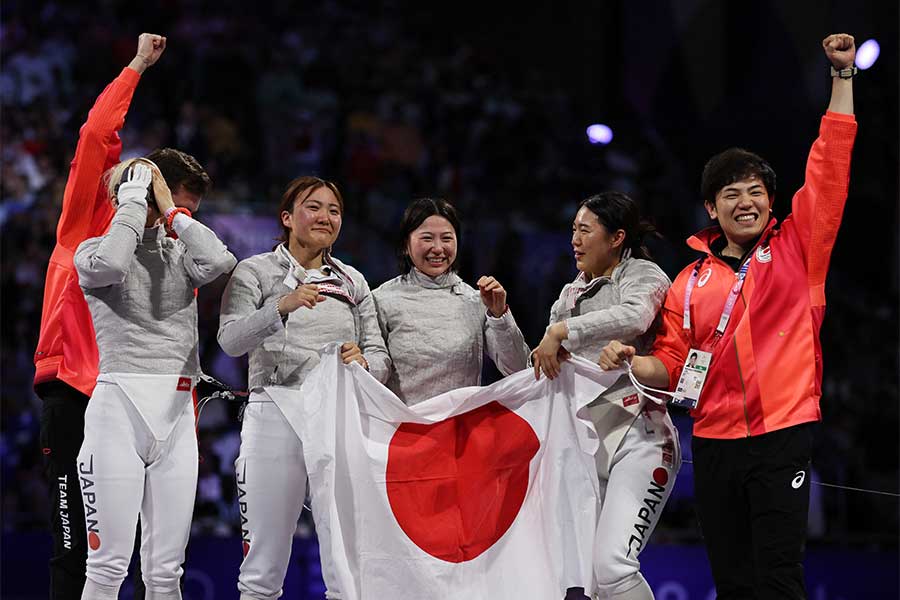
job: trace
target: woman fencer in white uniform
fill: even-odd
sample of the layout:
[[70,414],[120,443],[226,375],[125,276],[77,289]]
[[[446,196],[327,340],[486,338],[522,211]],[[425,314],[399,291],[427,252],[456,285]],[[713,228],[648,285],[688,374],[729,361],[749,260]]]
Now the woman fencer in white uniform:
[[[282,241],[274,250],[239,262],[223,296],[218,340],[231,357],[249,353],[249,402],[243,414],[240,454],[235,463],[238,487],[244,554],[238,585],[242,600],[266,600],[280,597],[290,555],[292,541],[308,484],[302,442],[289,420],[302,400],[298,392],[305,378],[319,362],[319,351],[330,342],[341,342],[343,363],[358,362],[383,383],[387,378],[390,362],[379,331],[373,300],[366,280],[360,272],[331,256],[330,249],[340,233],[344,200],[334,183],[314,177],[299,177],[289,184],[278,209],[283,232]],[[328,598],[339,598],[326,556],[322,565]]]
[[[75,253],[74,264],[92,316],[99,352],[99,377],[85,415],[85,437],[77,459],[88,535],[87,578],[82,597],[86,600],[116,599],[131,559],[138,516],[141,523],[141,564],[147,599],[181,599],[179,584],[189,534],[197,481],[198,457],[192,390],[200,373],[195,289],[230,271],[237,261],[212,231],[190,217],[189,210],[173,206],[172,194],[157,167],[145,159],[134,159],[120,163],[108,176],[116,211],[107,234],[82,242]],[[156,224],[165,217],[166,227]]]
[[[571,353],[597,362],[603,347],[611,340],[621,340],[645,351],[651,346],[658,324],[657,316],[670,283],[664,272],[650,259],[642,240],[652,228],[641,220],[638,207],[630,197],[618,192],[605,192],[583,200],[573,223],[572,243],[578,274],[573,282],[565,286],[551,310],[549,327],[532,357],[536,376],[542,372],[552,379],[558,375],[561,361]],[[587,408],[602,441],[595,457],[600,484],[600,514],[595,536],[594,559],[595,590],[588,591],[592,597],[622,600],[652,600],[653,594],[640,572],[639,555],[652,534],[672,489],[681,461],[677,433],[665,408],[640,397],[628,378],[624,376]]]
[[480,385],[484,353],[488,354],[504,376],[526,367],[528,348],[507,304],[505,290],[493,276],[483,276],[477,281],[478,291],[467,284],[456,273],[460,223],[454,207],[444,200],[427,198],[413,201],[406,210],[400,225],[398,252],[404,272],[373,291],[380,325],[393,366],[387,385],[405,402],[411,405],[444,392],[462,387]]

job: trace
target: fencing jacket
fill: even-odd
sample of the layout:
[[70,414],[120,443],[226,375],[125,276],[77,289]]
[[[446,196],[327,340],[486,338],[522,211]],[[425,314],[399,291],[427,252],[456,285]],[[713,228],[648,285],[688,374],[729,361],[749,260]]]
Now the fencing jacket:
[[[659,324],[657,314],[670,285],[668,277],[655,263],[626,255],[609,276],[596,277],[588,282],[583,272],[571,283],[566,285],[551,309],[550,325],[565,321],[568,328],[568,337],[562,345],[572,353],[596,363],[603,347],[613,340],[619,340],[626,344],[635,346],[638,354],[647,353],[653,341]],[[635,388],[624,376],[602,395],[606,402],[596,402],[588,407],[598,432],[606,432],[598,458],[598,465],[602,475],[609,467],[609,461],[642,406]]]
[[[378,328],[374,304],[367,282],[360,272],[327,254],[322,269],[305,270],[282,243],[274,251],[257,255],[241,261],[237,266],[223,296],[218,341],[226,353],[235,357],[249,352],[249,388],[253,389],[273,385],[299,389],[306,376],[319,362],[319,351],[329,342],[354,342],[358,344],[368,364],[371,374],[382,382],[386,381],[390,361]],[[316,283],[326,289],[319,289],[327,298],[312,309],[300,307],[283,319],[277,310],[277,301],[303,283]]]
[[121,202],[106,235],[81,242],[73,261],[93,320],[99,354],[99,381],[117,384],[136,408],[157,440],[166,440],[176,424],[200,370],[195,289],[213,280],[233,267],[237,260],[209,228],[181,214],[175,217],[178,240],[166,237],[163,227],[143,228],[148,214],[146,200]]
[[468,285],[453,271],[432,279],[414,268],[410,272],[388,281],[373,292],[381,328],[393,365],[387,385],[397,396],[410,405],[453,389],[480,385],[483,357],[485,351],[504,375],[520,370],[527,365],[528,347],[509,309],[499,319],[489,316],[477,290]]
[[163,227],[144,229],[147,212],[146,201],[120,204],[107,235],[89,239],[79,245],[74,260],[80,283],[92,315],[98,343],[100,373],[127,373],[196,375],[200,372],[195,288],[210,282],[233,267],[237,261],[212,231],[200,223],[183,216],[187,226],[180,229],[178,241],[166,236]]

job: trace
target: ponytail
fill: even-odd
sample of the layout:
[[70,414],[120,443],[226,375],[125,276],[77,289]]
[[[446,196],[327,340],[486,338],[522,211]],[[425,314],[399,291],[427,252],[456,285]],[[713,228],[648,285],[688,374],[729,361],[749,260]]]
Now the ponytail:
[[601,224],[611,233],[621,229],[625,232],[625,240],[623,244],[623,254],[626,249],[630,251],[632,257],[647,260],[652,260],[651,254],[645,244],[645,239],[649,237],[661,237],[656,228],[652,223],[642,218],[637,203],[626,194],[616,191],[607,191],[589,197],[581,202],[579,207],[585,207],[596,215]]

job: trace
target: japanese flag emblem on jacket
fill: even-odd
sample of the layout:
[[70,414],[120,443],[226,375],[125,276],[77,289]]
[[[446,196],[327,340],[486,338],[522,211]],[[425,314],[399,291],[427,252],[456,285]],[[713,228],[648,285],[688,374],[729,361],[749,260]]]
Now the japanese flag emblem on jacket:
[[563,598],[568,587],[592,588],[591,557],[598,502],[598,483],[593,456],[599,442],[585,408],[622,373],[604,372],[588,361],[576,357],[564,363],[559,378],[535,382],[531,370],[521,371],[490,386],[457,389],[408,407],[357,364],[342,365],[338,345],[326,347],[319,365],[304,382],[296,408],[285,415],[302,439],[328,597],[347,600],[432,599]]

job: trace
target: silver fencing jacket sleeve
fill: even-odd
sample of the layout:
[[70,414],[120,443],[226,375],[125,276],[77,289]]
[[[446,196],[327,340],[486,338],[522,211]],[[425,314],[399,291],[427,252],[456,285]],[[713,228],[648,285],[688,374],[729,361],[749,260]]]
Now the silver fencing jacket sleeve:
[[[358,335],[359,340],[358,344],[369,367],[369,371],[377,380],[383,384],[387,382],[391,371],[391,360],[379,327],[374,298],[366,280],[359,273],[359,279],[355,279],[359,330]],[[355,269],[351,271],[358,273]]]
[[74,258],[74,263],[79,279],[80,286],[87,289],[100,288],[122,283],[134,258],[135,251],[144,233],[144,225],[147,219],[147,204],[145,198],[136,198],[120,203],[112,220],[108,232],[103,236],[87,239],[78,246]]
[[560,296],[551,309],[550,325],[565,320],[569,333],[562,345],[571,352],[593,361],[597,360],[603,347],[614,339],[636,346],[640,354],[647,350],[655,334],[655,321],[670,284],[668,277],[655,263],[643,259],[625,258],[608,277],[597,277],[586,284],[582,273],[573,283],[565,285]]
[[[200,370],[198,351],[197,310],[195,294],[196,282],[191,269],[196,262],[188,257],[188,246],[181,241],[166,237],[162,227],[140,229],[140,238],[134,231],[146,221],[146,205],[139,202],[127,202],[120,205],[107,235],[83,241],[76,252],[75,264],[92,318],[98,344],[100,373],[163,374],[196,375]],[[203,279],[218,276],[233,264],[233,258],[211,231],[195,223],[191,228],[210,233],[192,241],[197,256],[216,257],[202,262]]]
[[235,267],[236,259],[223,243],[219,240],[215,233],[203,224],[179,213],[174,220],[173,226],[178,234],[178,239],[185,245],[185,252],[182,260],[185,269],[196,288],[211,282],[221,275],[230,271]]
[[520,330],[515,321],[511,310],[507,308],[504,314],[496,318],[485,311],[485,324],[484,328],[485,350],[500,372],[506,376],[528,367],[529,349]]
[[262,280],[258,271],[260,261],[252,257],[237,264],[222,296],[220,314],[220,322],[217,338],[222,349],[230,356],[237,357],[247,353],[261,344],[268,337],[282,330],[284,326],[282,317],[277,310],[278,299],[292,291],[285,286],[280,291],[263,298]]

